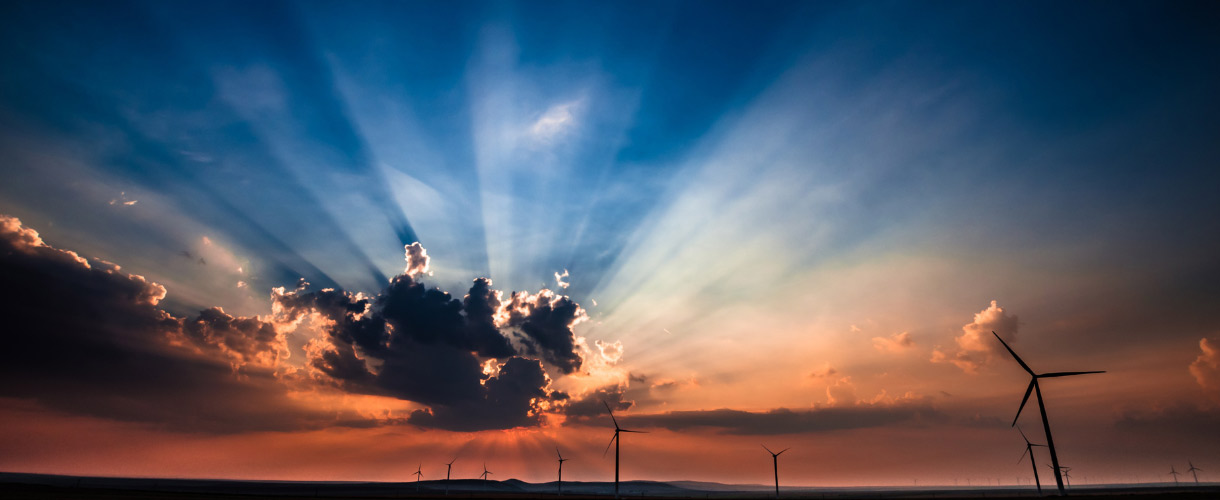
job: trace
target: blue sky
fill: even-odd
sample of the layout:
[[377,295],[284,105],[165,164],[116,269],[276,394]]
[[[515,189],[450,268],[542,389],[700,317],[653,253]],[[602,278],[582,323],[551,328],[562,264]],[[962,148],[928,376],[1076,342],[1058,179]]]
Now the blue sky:
[[[743,2],[11,2],[0,10],[0,211],[37,230],[50,245],[112,262],[167,287],[163,309],[184,316],[215,305],[241,316],[269,315],[271,289],[305,280],[320,288],[376,293],[404,269],[403,246],[418,241],[432,258],[428,283],[461,297],[475,277],[490,277],[504,293],[551,288],[578,301],[590,317],[576,332],[590,344],[622,342],[622,364],[562,388],[579,393],[609,380],[628,388],[631,374],[699,384],[686,393],[653,393],[638,400],[640,411],[776,408],[823,404],[832,391],[850,386],[862,394],[937,393],[963,373],[956,366],[927,360],[962,345],[962,325],[994,301],[1020,316],[1030,350],[1089,349],[1106,365],[1140,367],[1174,388],[1173,402],[1216,399],[1186,368],[1220,325],[1207,311],[1220,297],[1220,199],[1217,11],[1207,3],[772,2]],[[978,409],[960,401],[942,402],[946,411],[1007,413],[1007,402],[972,381],[961,392],[981,398]],[[895,339],[910,333],[919,351],[898,362],[870,338]],[[784,395],[749,389],[763,377],[789,377],[798,388]],[[809,382],[809,373],[831,367],[851,380]],[[1094,404],[1115,412],[1116,399]]]

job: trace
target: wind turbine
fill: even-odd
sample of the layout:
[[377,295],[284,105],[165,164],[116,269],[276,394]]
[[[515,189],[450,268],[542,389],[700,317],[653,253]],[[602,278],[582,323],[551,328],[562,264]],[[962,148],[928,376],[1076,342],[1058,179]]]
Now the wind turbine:
[[611,417],[615,427],[615,431],[610,444],[608,444],[606,451],[603,452],[603,457],[608,452],[611,443],[614,445],[616,453],[615,460],[615,499],[619,498],[619,442],[620,444],[619,434],[623,432],[632,433],[647,433],[644,431],[640,431],[624,429],[619,426],[612,412],[607,403],[603,399],[603,403]]
[[413,474],[417,476],[417,492],[421,491],[420,490],[420,485],[419,483],[422,476],[422,462],[417,469],[416,473]]
[[487,481],[489,475],[494,474],[493,472],[489,471],[486,467],[486,462],[484,465],[484,470],[480,477],[485,481]]
[[558,471],[558,477],[557,488],[558,490],[557,495],[562,496],[562,463],[570,459],[564,459],[561,454],[559,449],[556,446],[556,451],[557,453],[559,466]]
[[1187,472],[1191,472],[1194,478],[1196,485],[1198,485],[1197,472],[1203,470],[1196,468],[1189,460],[1188,463],[1190,467]]
[[449,492],[450,474],[452,464],[458,460],[456,456],[452,461],[446,464],[447,465],[445,494],[448,495]]
[[[1071,477],[1070,473],[1071,467],[1062,466],[1058,469],[1062,471],[1063,478],[1067,479],[1067,486],[1070,487],[1070,477]],[[1049,468],[1055,468],[1050,464],[1045,464]]]
[[1041,495],[1042,491],[1040,485],[1040,481],[1036,467],[1036,463],[1032,451],[1032,447],[1037,446],[1045,447],[1045,445],[1031,443],[1023,433],[1019,426],[1017,426],[1019,432],[1025,441],[1027,446],[1025,452],[1018,460],[1018,464],[1027,454],[1029,455],[1034,476],[1037,487],[1038,494]]
[[1058,489],[1061,496],[1065,494],[1063,478],[1060,468],[1039,384],[1038,379],[1098,373],[1104,373],[1104,371],[1062,372],[1056,372],[1041,374],[1036,373],[993,331],[995,336],[1025,371],[1031,375],[1031,380],[1012,425],[1015,426],[1021,412],[1028,400],[1031,392],[1036,392],[1048,448],[1050,453]]
[[1176,471],[1173,466],[1171,466],[1171,470],[1170,475],[1173,475],[1175,482],[1175,486],[1179,486],[1178,475],[1181,473],[1176,472]]
[[786,448],[777,453],[772,451],[764,445],[761,446],[772,456],[773,460],[773,466],[775,478],[775,490],[776,498],[778,498],[779,494],[778,472],[777,457],[781,454],[785,452],[791,448]]

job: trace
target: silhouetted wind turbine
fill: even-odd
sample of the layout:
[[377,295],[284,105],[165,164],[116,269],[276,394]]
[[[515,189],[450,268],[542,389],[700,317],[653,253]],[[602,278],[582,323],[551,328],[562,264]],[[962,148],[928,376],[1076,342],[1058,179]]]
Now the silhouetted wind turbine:
[[1022,456],[1018,459],[1018,463],[1028,454],[1030,458],[1032,468],[1039,495],[1041,495],[1042,491],[1040,485],[1040,481],[1036,467],[1036,463],[1032,451],[1032,447],[1037,446],[1041,446],[1045,447],[1045,445],[1031,443],[1023,433],[1019,426],[1017,426],[1019,432],[1025,441],[1027,446],[1025,451]]
[[1170,475],[1173,475],[1175,482],[1175,486],[1179,485],[1178,477],[1177,477],[1180,473],[1176,472],[1176,471],[1173,466],[1171,466],[1171,470]]
[[557,488],[558,490],[557,495],[562,496],[562,463],[570,459],[564,459],[561,454],[559,449],[556,446],[556,451],[557,453],[559,466],[558,469],[558,477]]
[[422,462],[417,469],[417,473],[413,473],[417,476],[417,493],[420,489],[420,485],[419,483],[422,476]]
[[1048,447],[1051,457],[1057,485],[1060,495],[1064,495],[1064,487],[1063,478],[1060,468],[1040,388],[1039,379],[1098,373],[1104,373],[1104,371],[1058,372],[1039,374],[1035,373],[993,330],[993,334],[1020,365],[1032,378],[1012,425],[1015,426],[1017,419],[1030,396],[1031,392],[1036,392]]
[[450,474],[452,464],[458,460],[456,456],[452,461],[446,464],[447,465],[445,494],[448,495],[449,492]]
[[632,433],[647,433],[644,431],[640,431],[624,429],[618,425],[608,404],[603,399],[603,403],[611,417],[615,427],[615,431],[610,444],[608,444],[606,451],[603,452],[603,457],[608,451],[611,443],[614,445],[616,451],[615,464],[615,499],[619,498],[619,442],[620,444],[619,434],[623,432]]
[[1189,460],[1188,463],[1190,467],[1187,472],[1191,472],[1194,478],[1196,485],[1198,485],[1197,472],[1203,470],[1196,468]]
[[785,452],[791,448],[786,448],[777,453],[772,451],[764,445],[761,446],[772,456],[773,460],[773,466],[775,478],[775,490],[776,498],[778,498],[779,494],[778,472],[777,457],[781,454]]
[[495,473],[489,471],[486,467],[486,462],[484,465],[484,470],[480,477],[486,481],[488,480],[488,476]]

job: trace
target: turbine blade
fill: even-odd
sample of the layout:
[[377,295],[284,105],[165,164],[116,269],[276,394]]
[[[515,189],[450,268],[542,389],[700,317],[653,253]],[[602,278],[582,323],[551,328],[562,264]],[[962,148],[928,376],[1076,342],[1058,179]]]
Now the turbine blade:
[[610,408],[607,403],[603,400],[603,404],[606,408],[611,417],[614,424],[616,428],[616,429],[620,428]]
[[1036,381],[1036,376],[1030,383],[1025,394],[1021,404],[1014,418],[1012,426],[1015,426],[1021,412],[1028,401],[1035,387]]
[[604,452],[603,453],[603,457],[605,457],[610,447],[618,437],[618,431],[616,431],[614,435],[608,444]]
[[996,332],[993,331],[993,335],[999,340],[1006,349],[1020,365],[1022,368],[1030,374],[1036,376],[1035,372],[1003,341]]
[[1015,426],[1027,444],[1029,446],[1030,442],[1019,426],[1014,424]]
[[559,459],[559,460],[563,460],[563,458],[557,446],[556,449],[557,455]]
[[619,429],[620,432],[637,433],[650,433],[647,431],[629,430],[627,429]]
[[1016,463],[1020,463],[1024,458],[1027,454],[1030,454],[1030,450],[1027,445],[1027,448],[1020,457]]
[[773,455],[777,455],[776,454],[764,445],[761,446],[769,453]]
[[775,455],[778,456],[792,448],[786,448],[780,452]]
[[1048,378],[1068,376],[1087,374],[1105,373],[1105,371],[1083,371],[1081,372],[1058,372],[1036,375],[1039,378]]

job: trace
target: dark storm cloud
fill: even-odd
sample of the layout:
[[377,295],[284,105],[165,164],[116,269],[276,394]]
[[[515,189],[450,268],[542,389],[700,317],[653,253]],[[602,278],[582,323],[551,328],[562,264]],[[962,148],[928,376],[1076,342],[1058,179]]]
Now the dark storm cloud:
[[575,347],[575,338],[572,327],[586,316],[583,309],[575,302],[564,296],[555,295],[546,289],[535,296],[522,292],[513,292],[506,309],[509,313],[508,326],[518,328],[524,335],[524,340],[531,354],[540,353],[546,361],[561,369],[565,374],[569,374],[581,368],[582,360]]
[[947,416],[925,405],[902,404],[890,406],[874,405],[796,410],[781,408],[760,412],[752,412],[727,409],[692,411],[677,411],[654,414],[619,417],[623,426],[631,428],[663,428],[673,431],[685,431],[695,429],[709,430],[718,433],[740,435],[769,435],[824,432],[879,427],[905,423],[916,424],[946,421]]
[[[385,289],[373,296],[333,290],[308,291],[305,285],[291,291],[277,289],[272,296],[280,322],[293,323],[314,312],[327,319],[327,341],[317,345],[308,362],[336,386],[352,392],[389,396],[427,405],[431,408],[413,413],[408,421],[415,425],[459,431],[512,428],[539,424],[540,403],[565,399],[566,395],[552,392],[541,362],[518,355],[537,356],[568,374],[582,364],[571,327],[584,317],[581,308],[569,299],[544,290],[536,295],[517,293],[505,304],[486,278],[476,279],[461,301],[438,289],[426,287],[418,278],[427,270],[427,255],[416,245],[406,245],[408,270],[392,279]],[[519,338],[526,352],[516,352],[509,336]]]
[[[139,276],[122,273],[117,265],[96,261],[92,263],[74,253],[45,245],[37,234],[12,217],[0,216],[0,280],[6,291],[0,310],[5,325],[0,331],[0,396],[30,399],[57,410],[130,421],[153,422],[181,431],[230,432],[249,430],[291,430],[335,422],[336,416],[309,411],[289,401],[270,370],[246,362],[274,355],[274,329],[256,319],[233,317],[214,307],[188,320],[177,319],[157,307],[166,289]],[[241,376],[233,372],[236,365],[243,365]]]
[[539,425],[541,416],[533,401],[547,399],[551,395],[546,391],[549,381],[539,361],[513,356],[501,368],[498,375],[487,380],[485,393],[478,399],[463,401],[453,405],[435,405],[429,410],[414,411],[408,420],[411,424],[454,431],[474,431],[490,429],[505,429]]

